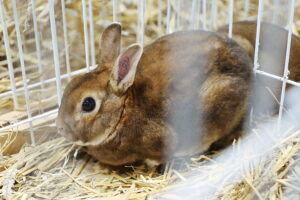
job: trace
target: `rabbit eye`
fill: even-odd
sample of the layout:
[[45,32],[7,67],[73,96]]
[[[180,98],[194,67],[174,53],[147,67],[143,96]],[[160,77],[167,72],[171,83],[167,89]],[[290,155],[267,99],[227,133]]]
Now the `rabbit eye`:
[[94,109],[96,105],[95,101],[92,97],[89,97],[85,98],[82,104],[82,110],[86,112],[91,112],[93,109],[94,111]]

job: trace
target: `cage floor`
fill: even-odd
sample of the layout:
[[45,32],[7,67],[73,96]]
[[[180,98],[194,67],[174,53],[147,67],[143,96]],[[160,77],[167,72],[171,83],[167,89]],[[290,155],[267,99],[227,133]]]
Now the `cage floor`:
[[[55,137],[49,141],[44,142],[34,147],[26,145],[22,147],[19,153],[1,157],[0,164],[0,196],[5,199],[182,199],[182,193],[171,192],[178,188],[191,187],[187,184],[192,184],[196,180],[197,184],[209,184],[210,180],[219,177],[219,173],[225,174],[222,163],[213,158],[218,154],[210,155],[203,155],[187,159],[178,159],[169,162],[159,170],[155,168],[148,168],[144,165],[134,166],[128,166],[122,171],[108,170],[104,168],[96,161],[86,154],[77,151],[77,147],[60,137]],[[217,189],[214,193],[209,195],[205,199],[281,199],[286,196],[290,199],[300,198],[299,182],[300,178],[300,161],[299,157],[300,147],[300,131],[294,131],[285,140],[281,140],[265,152],[271,152],[271,157],[254,164],[244,167],[241,171],[241,177],[230,180],[222,180],[222,184],[214,185]],[[236,168],[242,160],[238,160],[230,163]],[[198,179],[191,179],[192,173],[199,173]],[[241,158],[246,160],[259,155],[250,155]],[[241,151],[236,148],[234,153]],[[201,191],[201,186],[195,189]],[[158,198],[154,196],[160,193]]]

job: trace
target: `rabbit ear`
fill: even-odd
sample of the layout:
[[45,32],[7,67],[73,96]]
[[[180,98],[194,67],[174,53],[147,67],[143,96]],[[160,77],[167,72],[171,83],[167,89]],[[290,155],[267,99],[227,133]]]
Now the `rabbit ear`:
[[113,63],[119,54],[120,53],[121,37],[121,25],[118,23],[113,23],[106,28],[102,34],[101,38],[100,51],[100,62],[105,63]]
[[133,84],[136,72],[136,69],[139,61],[141,57],[143,51],[142,46],[138,44],[134,44],[129,47],[122,53],[119,56],[115,62],[112,72],[110,82],[110,84],[114,92],[118,94],[122,94]]

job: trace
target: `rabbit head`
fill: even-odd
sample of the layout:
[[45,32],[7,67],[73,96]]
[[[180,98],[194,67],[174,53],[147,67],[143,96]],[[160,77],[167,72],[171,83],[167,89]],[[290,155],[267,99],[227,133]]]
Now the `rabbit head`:
[[98,145],[107,141],[114,136],[114,131],[119,125],[126,98],[126,93],[129,87],[133,85],[137,66],[143,51],[141,46],[137,44],[129,46],[125,51],[120,54],[121,36],[121,25],[114,23],[106,28],[102,35],[100,49],[101,53],[99,66],[94,70],[85,74],[77,76],[68,83],[64,92],[57,119],[58,132],[71,141],[83,146],[94,145]]

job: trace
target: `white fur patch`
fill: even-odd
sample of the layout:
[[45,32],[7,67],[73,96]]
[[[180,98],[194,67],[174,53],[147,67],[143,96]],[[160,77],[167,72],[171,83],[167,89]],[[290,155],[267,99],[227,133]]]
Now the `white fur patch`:
[[79,140],[80,141],[73,142],[76,144],[82,146],[96,146],[101,144],[109,140],[115,136],[116,132],[115,132],[110,135],[112,136],[109,136],[109,133],[105,133],[98,136],[91,141],[87,142],[83,142]]
[[148,167],[152,168],[157,166],[161,164],[161,163],[155,160],[148,159],[144,159],[146,160],[144,161]]

